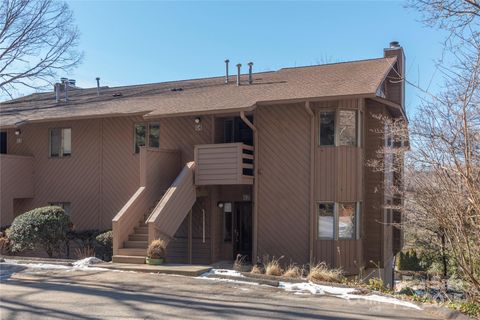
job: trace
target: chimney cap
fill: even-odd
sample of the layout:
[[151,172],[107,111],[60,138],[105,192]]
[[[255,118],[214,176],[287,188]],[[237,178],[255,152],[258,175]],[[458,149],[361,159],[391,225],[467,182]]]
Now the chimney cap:
[[390,43],[390,48],[398,48],[400,47],[400,43],[397,41],[393,41],[391,42]]
[[224,61],[225,63],[229,63],[231,61],[229,59],[225,59]]
[[243,65],[240,63],[239,63],[235,66],[240,67]]
[[249,62],[248,65],[249,66],[253,66],[254,63],[253,62]]
[[100,77],[98,77],[94,78],[98,81],[100,80]]

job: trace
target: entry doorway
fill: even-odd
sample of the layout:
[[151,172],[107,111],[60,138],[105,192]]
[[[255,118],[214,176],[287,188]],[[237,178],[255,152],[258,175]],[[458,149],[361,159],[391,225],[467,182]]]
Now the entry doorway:
[[233,223],[233,259],[235,260],[238,254],[245,256],[247,261],[252,261],[252,202],[234,202]]
[[1,132],[0,133],[0,154],[6,154],[7,152],[7,132],[3,131]]

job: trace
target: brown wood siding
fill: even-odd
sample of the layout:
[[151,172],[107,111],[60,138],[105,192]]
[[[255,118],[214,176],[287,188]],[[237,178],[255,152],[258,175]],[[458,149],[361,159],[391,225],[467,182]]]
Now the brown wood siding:
[[33,178],[34,174],[33,165],[34,157],[3,154],[0,154],[0,226],[10,225],[14,218],[15,207],[19,207],[18,200],[14,201],[14,199],[29,198],[34,197]]
[[[383,189],[384,175],[380,172],[375,172],[367,166],[365,168],[365,192],[364,209],[363,213],[364,217],[364,237],[363,242],[364,252],[364,260],[367,262],[371,261],[383,268],[383,229],[382,225],[383,219],[383,214],[384,194]],[[383,127],[381,122],[372,116],[378,114],[386,114],[384,106],[376,101],[366,100],[365,122],[366,126],[366,133],[368,137],[365,141],[365,157],[366,161],[376,158],[377,151],[384,146],[384,139],[383,135],[374,131]]]
[[310,119],[303,104],[298,104],[267,106],[258,107],[255,112],[255,125],[258,130],[258,146],[256,146],[256,159],[259,171],[258,184],[258,256],[268,255],[278,257],[282,255],[298,263],[307,263],[309,259],[309,219],[310,157]]

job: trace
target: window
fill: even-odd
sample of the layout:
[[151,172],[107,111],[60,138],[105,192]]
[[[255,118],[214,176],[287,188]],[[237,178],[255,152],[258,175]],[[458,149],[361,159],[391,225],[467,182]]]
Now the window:
[[320,115],[320,145],[325,146],[334,146],[335,144],[335,112],[321,112]]
[[134,149],[135,153],[139,153],[140,147],[145,146],[152,148],[159,148],[160,144],[159,141],[160,127],[160,123],[150,123],[146,124],[136,124],[134,131]]
[[63,157],[70,156],[72,151],[71,148],[71,128],[51,128],[50,131],[50,157]]
[[320,112],[319,131],[319,145],[324,146],[360,146],[359,136],[361,136],[361,132],[358,126],[358,122],[362,120],[358,118],[358,112],[354,110],[340,110],[338,111]]
[[338,232],[338,239],[354,239],[356,231],[355,223],[356,217],[356,203],[338,203],[338,219],[339,223]]
[[343,146],[343,145],[348,146],[356,146],[357,142],[356,138],[357,136],[356,121],[357,121],[356,116],[356,111],[350,110],[340,110],[338,113],[338,145]]
[[331,203],[327,202],[318,204],[318,239],[358,239],[360,236],[360,230],[358,221],[360,221],[360,203]]
[[70,202],[52,202],[48,204],[50,205],[48,206],[56,206],[60,207],[64,210],[67,215],[70,215],[71,212],[70,207]]
[[334,219],[335,221],[334,212],[334,203],[320,203],[318,207],[318,237],[324,239],[334,239],[334,224],[335,226]]

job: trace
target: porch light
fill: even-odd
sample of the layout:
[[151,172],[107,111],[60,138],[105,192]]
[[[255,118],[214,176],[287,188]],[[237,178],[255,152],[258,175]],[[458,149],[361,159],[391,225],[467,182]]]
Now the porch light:
[[17,137],[18,136],[21,134],[21,129],[15,129],[14,133]]
[[194,120],[195,124],[200,124],[201,122],[201,118],[200,117],[196,117]]
[[219,208],[223,208],[224,206],[223,202],[218,202],[217,205]]

